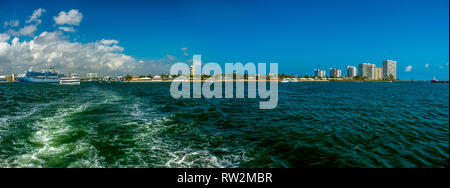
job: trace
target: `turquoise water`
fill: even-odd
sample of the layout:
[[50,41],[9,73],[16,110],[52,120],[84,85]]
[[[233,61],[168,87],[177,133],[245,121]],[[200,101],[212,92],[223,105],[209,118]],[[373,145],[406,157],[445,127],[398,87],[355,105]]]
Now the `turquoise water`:
[[272,110],[259,110],[259,99],[172,99],[169,93],[170,83],[114,83],[110,84],[84,83],[80,86],[62,86],[55,84],[0,84],[0,167],[190,167],[449,167],[449,85],[425,83],[335,83],[292,83],[279,85],[279,106]]

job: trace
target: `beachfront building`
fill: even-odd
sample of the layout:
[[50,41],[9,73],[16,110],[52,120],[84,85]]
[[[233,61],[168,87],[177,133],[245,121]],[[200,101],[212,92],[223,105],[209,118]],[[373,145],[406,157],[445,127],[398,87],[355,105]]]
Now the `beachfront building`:
[[382,62],[383,66],[383,77],[389,77],[391,74],[393,78],[394,79],[398,78],[396,76],[396,68],[397,62],[392,60],[386,60]]
[[132,76],[132,79],[130,80],[135,81],[139,81],[140,79],[140,77],[138,76]]
[[14,82],[15,80],[15,75],[14,74],[10,75],[0,76],[0,82]]
[[358,75],[360,76],[369,78],[369,70],[371,67],[375,67],[375,65],[374,64],[366,63],[362,63],[358,65]]
[[383,68],[381,67],[376,67],[374,64],[373,66],[369,66],[368,73],[368,79],[371,80],[382,80],[383,76]]
[[326,71],[324,70],[319,69],[315,69],[314,72],[315,77],[325,77],[326,75]]
[[162,80],[161,76],[157,76],[159,75],[155,76],[154,76],[152,80],[153,81],[162,81]]
[[338,78],[342,76],[342,70],[340,69],[334,68],[330,68],[330,77]]
[[357,70],[355,66],[347,66],[347,76],[350,77],[355,77],[357,74]]
[[139,79],[142,81],[151,81],[152,79],[148,77],[143,77]]
[[191,77],[192,76],[196,75],[195,74],[195,66],[194,65],[190,66]]

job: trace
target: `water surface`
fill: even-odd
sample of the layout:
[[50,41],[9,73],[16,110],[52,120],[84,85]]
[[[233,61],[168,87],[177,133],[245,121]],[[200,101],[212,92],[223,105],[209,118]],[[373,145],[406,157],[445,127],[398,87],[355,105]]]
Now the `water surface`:
[[170,83],[114,83],[110,84],[84,83],[80,86],[62,86],[55,84],[40,84],[24,83],[0,84],[0,167],[190,167],[449,167],[449,85],[425,83],[354,83],[332,82],[326,83],[292,83],[279,85],[279,106],[272,110],[259,110],[259,99],[173,99],[169,92]]

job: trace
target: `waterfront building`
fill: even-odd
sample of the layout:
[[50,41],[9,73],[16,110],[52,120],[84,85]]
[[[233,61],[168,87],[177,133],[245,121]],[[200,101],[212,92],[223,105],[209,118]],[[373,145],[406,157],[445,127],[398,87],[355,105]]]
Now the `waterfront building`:
[[151,81],[153,79],[148,77],[144,77],[139,79],[142,81]]
[[360,76],[369,78],[369,68],[374,67],[376,66],[374,64],[366,63],[362,63],[358,65],[358,75],[360,75]]
[[152,80],[153,81],[162,81],[162,80],[161,76],[157,76],[159,75],[155,76],[154,76]]
[[132,76],[132,80],[131,78],[132,81],[136,81],[140,80],[140,77],[138,76]]
[[397,62],[392,60],[386,60],[382,62],[383,66],[383,77],[387,77],[391,75],[392,75],[394,79],[397,79],[396,72],[396,68]]
[[95,78],[98,78],[98,74],[96,73],[88,73],[86,74],[88,79],[91,80]]
[[368,72],[368,79],[371,80],[382,80],[383,76],[383,68],[381,67],[376,67],[375,65],[371,65],[370,67],[369,65]]
[[347,66],[347,76],[350,77],[355,77],[357,74],[357,70],[355,66]]
[[195,66],[194,65],[190,66],[191,77],[192,76],[196,75],[195,74]]
[[314,72],[315,77],[325,77],[326,75],[326,71],[324,70],[319,69],[315,69]]
[[11,75],[0,76],[0,82],[14,82],[15,80],[15,76],[14,75],[15,74]]
[[330,77],[334,77],[337,78],[342,76],[342,70],[340,69],[334,68],[330,68]]

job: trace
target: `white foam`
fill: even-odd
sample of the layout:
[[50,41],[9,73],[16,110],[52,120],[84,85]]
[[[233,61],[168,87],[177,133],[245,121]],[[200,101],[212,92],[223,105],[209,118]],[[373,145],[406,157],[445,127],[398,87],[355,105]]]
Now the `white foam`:
[[[42,118],[41,121],[37,121],[33,126],[37,130],[31,137],[30,141],[36,145],[40,146],[39,148],[35,148],[25,154],[13,157],[7,160],[10,166],[19,167],[31,167],[38,168],[45,167],[46,163],[45,159],[49,158],[54,159],[60,157],[64,157],[64,154],[70,153],[85,152],[88,150],[95,150],[95,148],[86,143],[84,143],[80,140],[74,143],[62,144],[55,143],[57,139],[63,136],[67,136],[73,129],[72,127],[64,122],[69,115],[83,111],[88,105],[83,105],[79,107],[59,109],[57,113],[53,117]],[[95,160],[88,165],[100,166],[100,162]],[[5,162],[3,162],[0,166],[5,166]],[[96,150],[91,152],[96,153]]]
[[[171,127],[166,125],[167,121],[172,121],[171,117],[163,117],[159,118],[155,118],[148,122],[140,126],[135,137],[135,142],[138,147],[149,149],[143,155],[149,158],[160,159],[155,164],[149,164],[153,167],[184,168],[200,167],[205,168],[227,168],[238,167],[240,163],[251,160],[250,158],[246,157],[246,151],[243,149],[237,149],[232,152],[226,152],[227,154],[220,157],[216,156],[209,151],[208,148],[202,149],[193,149],[188,143],[179,141],[168,140],[164,140],[159,133],[164,131]],[[141,154],[135,153],[129,153],[129,155],[137,155],[141,156]],[[225,148],[213,148],[221,150],[226,151],[228,150]],[[144,157],[140,163],[146,162]]]

